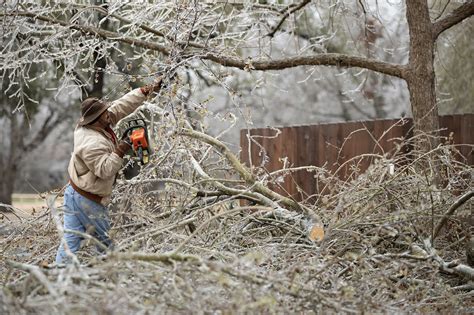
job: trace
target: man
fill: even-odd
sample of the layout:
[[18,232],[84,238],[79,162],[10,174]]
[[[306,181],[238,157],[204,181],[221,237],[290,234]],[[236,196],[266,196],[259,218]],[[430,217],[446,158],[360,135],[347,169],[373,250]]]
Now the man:
[[111,103],[107,103],[97,98],[88,98],[81,103],[81,117],[74,132],[74,148],[68,168],[68,172],[70,179],[64,193],[64,229],[71,232],[66,231],[56,256],[56,264],[68,262],[65,246],[74,254],[78,250],[84,233],[90,234],[103,244],[103,248],[113,245],[108,235],[110,224],[106,207],[109,202],[116,176],[122,166],[124,154],[130,149],[130,145],[122,140],[118,140],[111,127],[115,125],[118,121],[134,112],[145,100],[150,93],[159,91],[161,84],[161,77],[154,84],[135,89],[125,95],[121,98]]

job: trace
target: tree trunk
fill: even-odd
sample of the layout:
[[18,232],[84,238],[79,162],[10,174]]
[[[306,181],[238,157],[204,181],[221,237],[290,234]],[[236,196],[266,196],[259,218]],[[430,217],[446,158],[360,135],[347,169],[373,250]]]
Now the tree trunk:
[[[9,114],[7,117],[10,123],[9,125],[10,131],[9,148],[3,148],[5,157],[2,159],[5,163],[2,170],[2,177],[0,181],[0,203],[11,205],[12,203],[12,195],[14,191],[14,187],[17,176],[17,172],[21,157],[21,149],[24,145],[24,139],[26,131],[28,127],[27,120],[20,117],[14,114]],[[7,211],[11,209],[0,205],[0,211]]]
[[[0,182],[0,203],[8,205],[12,205],[12,195],[14,191],[14,186],[17,174],[17,165],[15,156],[18,149],[17,145],[21,145],[23,143],[17,143],[18,132],[22,132],[18,128],[18,122],[15,116],[10,115],[10,143],[9,150],[5,152],[6,156],[5,163],[2,170],[2,178]],[[11,211],[9,207],[0,206],[0,211]]]
[[[434,41],[431,21],[429,15],[428,5],[426,0],[406,0],[407,20],[409,26],[410,40],[409,65],[406,79],[409,91],[414,124],[414,133],[416,138],[415,147],[423,152],[427,152],[435,148],[439,143],[438,133],[439,125],[438,110],[436,102],[434,60]],[[419,136],[429,133],[434,137]]]
[[[2,173],[3,174],[3,178],[1,182],[0,183],[0,203],[2,204],[11,205],[12,203],[12,197],[14,186],[15,179],[16,175],[16,168],[5,168]],[[0,212],[3,211],[10,211],[11,209],[7,207],[3,206],[0,205]]]

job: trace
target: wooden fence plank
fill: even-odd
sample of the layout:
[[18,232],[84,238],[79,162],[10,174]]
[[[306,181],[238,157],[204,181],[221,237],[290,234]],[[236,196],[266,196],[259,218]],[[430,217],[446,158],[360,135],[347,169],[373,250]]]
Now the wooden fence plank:
[[[242,161],[249,165],[259,168],[263,165],[265,172],[272,172],[281,169],[285,158],[289,167],[307,166],[312,165],[325,168],[333,174],[348,160],[365,153],[386,154],[394,154],[398,144],[402,138],[410,138],[413,134],[411,119],[393,119],[389,120],[323,124],[307,126],[297,126],[278,128],[282,132],[277,138],[275,129],[269,128],[252,129],[248,131],[244,130],[240,131],[241,157]],[[472,146],[459,146],[459,150],[465,158],[464,162],[474,166],[474,153],[472,147],[474,143],[474,114],[440,116],[440,127],[445,129],[440,134],[448,138],[451,134],[452,141],[457,144],[467,144]],[[324,184],[313,176],[316,174],[306,171],[298,171],[284,177],[284,181],[270,187],[276,191],[299,200],[305,199],[318,193],[324,193]],[[365,171],[370,164],[374,162],[374,157],[355,159],[340,169],[336,175],[343,180],[353,177]],[[410,145],[405,145],[400,151],[409,159],[411,149]],[[253,138],[253,142],[248,142],[247,133]],[[261,152],[261,148],[254,142],[258,143],[264,148],[265,152]],[[268,160],[262,163],[266,153]]]
[[[460,125],[461,143],[474,145],[474,119],[471,119],[466,115],[460,117],[460,121],[458,124],[459,127]],[[467,160],[466,162],[470,165],[474,165],[474,151],[472,147],[465,146],[461,148],[461,153],[465,156]]]

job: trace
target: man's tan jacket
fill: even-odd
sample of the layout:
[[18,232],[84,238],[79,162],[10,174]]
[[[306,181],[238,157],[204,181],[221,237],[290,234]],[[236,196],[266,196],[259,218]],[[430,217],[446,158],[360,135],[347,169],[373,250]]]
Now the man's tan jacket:
[[[114,152],[115,146],[111,135],[104,131],[100,131],[85,127],[78,126],[74,132],[74,150],[68,167],[68,171],[71,181],[82,190],[102,197],[101,204],[106,205],[109,203],[115,178],[123,163],[123,159]],[[139,89],[135,89],[113,102],[111,106],[108,110],[112,121],[112,126],[116,124],[118,121],[132,113],[142,104],[146,97]]]

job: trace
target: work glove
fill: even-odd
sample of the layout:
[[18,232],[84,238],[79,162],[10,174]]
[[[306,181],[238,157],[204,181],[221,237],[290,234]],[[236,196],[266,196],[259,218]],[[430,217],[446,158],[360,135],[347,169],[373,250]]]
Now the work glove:
[[132,148],[132,145],[128,142],[124,140],[120,140],[114,152],[120,157],[122,158],[125,154],[127,152]]
[[152,84],[146,85],[140,88],[142,93],[146,96],[147,96],[152,92],[158,93],[161,88],[163,79],[163,78],[164,77],[160,76],[156,78],[154,83]]

